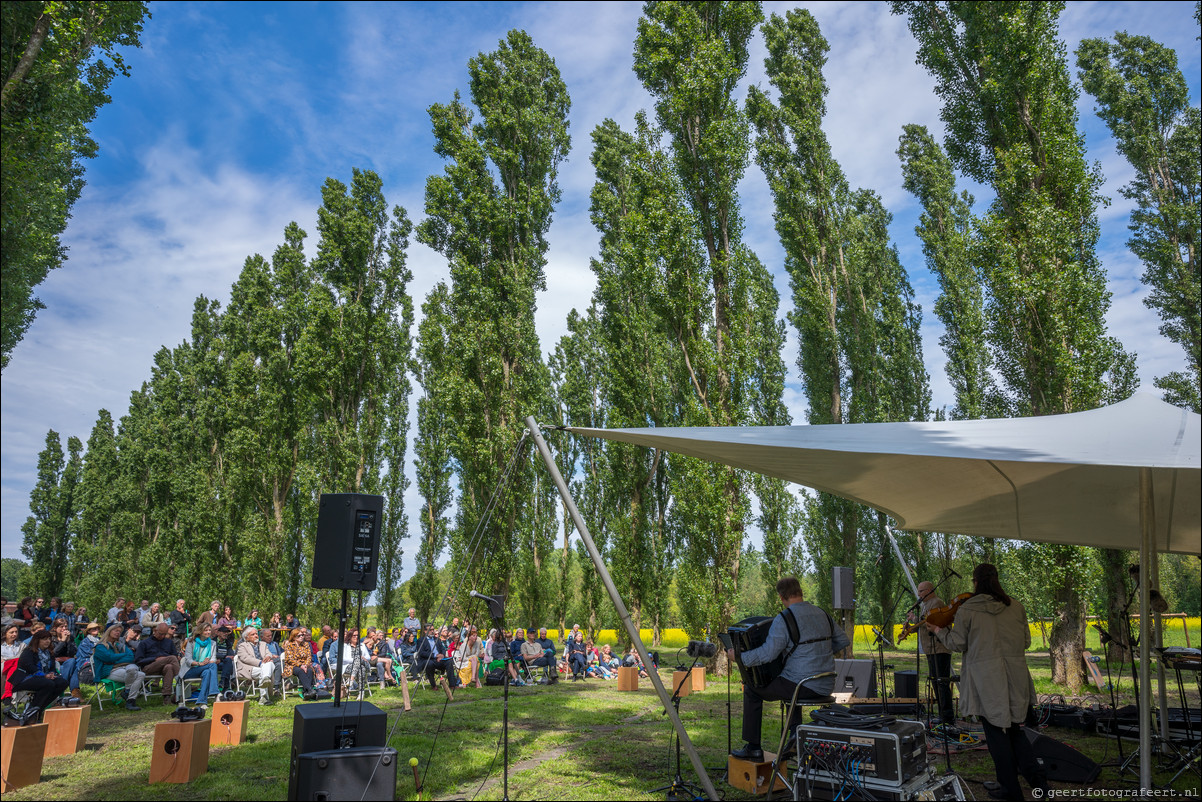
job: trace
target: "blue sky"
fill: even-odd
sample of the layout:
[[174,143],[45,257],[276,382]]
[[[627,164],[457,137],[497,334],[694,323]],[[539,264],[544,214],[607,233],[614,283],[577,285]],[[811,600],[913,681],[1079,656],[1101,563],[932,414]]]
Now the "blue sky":
[[[141,49],[127,54],[132,77],[117,80],[92,129],[101,153],[87,164],[87,185],[64,237],[70,258],[38,290],[46,305],[4,372],[2,402],[0,554],[17,558],[38,456],[48,428],[86,440],[100,407],[124,415],[130,393],[148,378],[154,351],[187,338],[193,300],[199,293],[223,302],[247,255],[272,253],[290,220],[313,234],[321,182],[331,176],[348,183],[354,166],[379,172],[390,204],[401,204],[416,223],[422,216],[425,178],[443,168],[433,150],[427,108],[467,89],[467,60],[493,48],[510,28],[523,28],[556,60],[572,98],[573,150],[559,177],[563,195],[551,232],[546,291],[538,298],[537,325],[546,352],[564,332],[568,310],[587,307],[593,284],[587,261],[596,253],[597,236],[588,219],[590,131],[607,116],[630,129],[636,112],[652,105],[630,68],[639,3],[406,3],[326,4],[276,3],[152,3]],[[876,190],[895,217],[891,231],[924,311],[924,352],[936,405],[951,405],[932,307],[937,290],[913,233],[919,210],[902,187],[895,147],[903,124],[917,122],[942,136],[932,79],[914,61],[915,45],[903,22],[882,3],[808,3],[831,46],[826,74],[830,90],[825,128],[851,184]],[[1125,247],[1129,206],[1116,191],[1133,177],[1086,96],[1079,103],[1090,158],[1101,164],[1111,205],[1100,212],[1103,234],[1100,250],[1113,294],[1109,331],[1138,353],[1142,390],[1154,392],[1151,379],[1185,365],[1181,351],[1158,334],[1157,315],[1143,307],[1139,264]],[[1069,3],[1060,26],[1071,54],[1080,39],[1126,31],[1147,35],[1176,49],[1197,106],[1201,69],[1193,2]],[[789,296],[766,183],[753,164],[740,184],[747,242],[774,273],[783,299]],[[416,304],[447,271],[441,256],[414,242],[409,253]],[[795,361],[795,334],[790,331],[788,403],[796,423],[805,420]],[[756,38],[745,85],[764,84],[762,39]],[[781,13],[797,4],[766,3],[765,11]],[[989,193],[966,185],[983,202]],[[416,547],[405,543],[409,566]]]

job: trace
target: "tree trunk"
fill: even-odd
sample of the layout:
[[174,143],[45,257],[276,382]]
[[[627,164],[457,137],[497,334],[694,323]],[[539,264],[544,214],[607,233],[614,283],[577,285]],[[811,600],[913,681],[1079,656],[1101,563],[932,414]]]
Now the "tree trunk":
[[1124,608],[1127,598],[1127,553],[1121,550],[1111,549],[1099,549],[1099,555],[1103,569],[1103,580],[1106,596],[1106,618],[1105,629],[1114,639],[1106,650],[1107,659],[1113,663],[1122,663],[1129,659],[1127,639],[1128,632]]
[[1067,582],[1057,590],[1054,597],[1056,608],[1052,630],[1049,637],[1049,645],[1052,667],[1052,680],[1058,684],[1066,685],[1071,694],[1079,693],[1086,679],[1082,656],[1085,632],[1086,612],[1084,602],[1074,584]]

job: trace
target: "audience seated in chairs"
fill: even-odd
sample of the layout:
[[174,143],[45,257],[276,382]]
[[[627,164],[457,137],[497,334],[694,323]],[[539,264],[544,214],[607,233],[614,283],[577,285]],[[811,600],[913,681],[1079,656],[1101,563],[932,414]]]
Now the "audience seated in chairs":
[[477,631],[472,627],[467,637],[453,653],[453,663],[459,679],[462,684],[473,684],[478,688],[482,687],[480,680],[480,662],[485,653],[484,647],[479,638]]
[[33,635],[30,642],[17,659],[17,664],[9,678],[14,692],[28,691],[32,693],[32,700],[24,715],[17,719],[22,723],[36,723],[41,713],[55,701],[68,688],[68,682],[57,673],[57,665],[51,650],[52,634],[44,629]]
[[181,661],[182,679],[201,679],[200,686],[195,698],[198,708],[206,708],[208,697],[216,694],[219,686],[219,661],[217,655],[217,647],[212,637],[213,627],[211,623],[197,624],[194,637],[188,639],[185,643]]
[[443,673],[451,687],[457,687],[458,679],[452,668],[452,661],[447,653],[445,644],[436,635],[433,624],[427,624],[424,635],[418,642],[415,654],[415,664],[419,672],[425,674],[431,688],[436,687],[434,673]]
[[180,673],[181,667],[180,661],[175,651],[174,643],[170,636],[169,626],[163,622],[159,622],[153,628],[150,637],[141,639],[135,651],[135,663],[148,676],[157,675],[162,677],[162,701],[168,704],[171,700],[175,677]]
[[387,637],[382,629],[369,628],[366,646],[371,657],[371,661],[377,671],[378,680],[385,686],[392,686],[397,684],[393,674],[393,668],[395,660],[395,655]]
[[261,640],[259,630],[253,627],[248,627],[243,632],[242,639],[236,649],[236,676],[240,679],[250,680],[260,686],[259,704],[264,705],[269,704],[272,698],[275,686],[282,676],[281,659],[272,654],[267,644]]
[[528,670],[538,667],[549,669],[547,683],[552,684],[558,681],[554,673],[555,663],[554,648],[549,656],[546,652],[546,648],[542,642],[536,638],[536,630],[532,627],[527,630],[527,639],[521,648],[521,657]]
[[141,615],[139,623],[142,628],[144,637],[152,635],[156,626],[162,623],[166,623],[167,619],[163,614],[159,603],[155,602],[150,605],[148,610]]
[[106,629],[104,635],[96,646],[94,654],[95,680],[109,679],[124,684],[125,688],[122,693],[126,710],[140,710],[135,700],[142,690],[145,674],[134,664],[134,652],[125,645],[122,624],[113,624]]
[[575,637],[570,640],[567,645],[567,652],[569,667],[575,680],[581,679],[585,676],[588,660],[582,632],[576,632]]
[[315,698],[316,674],[316,667],[313,660],[313,653],[308,641],[309,633],[302,627],[291,630],[283,648],[281,676],[283,680],[292,677],[296,679],[302,690],[303,697],[310,700]]

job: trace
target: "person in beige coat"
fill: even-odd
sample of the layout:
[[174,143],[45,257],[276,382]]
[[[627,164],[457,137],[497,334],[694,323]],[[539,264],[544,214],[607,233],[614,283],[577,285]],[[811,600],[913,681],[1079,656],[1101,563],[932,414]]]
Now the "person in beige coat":
[[243,632],[242,639],[237,646],[235,660],[235,673],[239,679],[249,679],[260,685],[260,704],[269,704],[275,686],[280,680],[282,670],[280,659],[269,651],[267,644],[260,641],[257,629],[249,626]]
[[963,652],[960,709],[963,715],[975,715],[981,718],[989,751],[994,761],[999,790],[990,790],[991,797],[1003,799],[1022,799],[1023,794],[1017,777],[1020,771],[1034,789],[1047,790],[1046,774],[1039,765],[1023,727],[1036,697],[1033,681],[1026,663],[1025,651],[1032,641],[1023,605],[1005,593],[1000,584],[996,567],[982,562],[973,572],[974,594],[960,606],[950,628],[926,625],[940,643],[952,650]]

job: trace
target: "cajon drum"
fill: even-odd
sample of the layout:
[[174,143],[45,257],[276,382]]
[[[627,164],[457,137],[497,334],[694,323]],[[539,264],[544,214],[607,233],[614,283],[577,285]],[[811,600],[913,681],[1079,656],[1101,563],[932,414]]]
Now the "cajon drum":
[[637,666],[621,666],[617,669],[618,675],[617,679],[619,691],[637,691],[639,678]]
[[48,724],[32,724],[24,726],[6,726],[0,729],[0,752],[2,756],[0,763],[0,791],[6,793],[17,788],[39,783],[48,732]]
[[44,755],[48,757],[73,754],[84,749],[90,721],[90,706],[79,706],[67,708],[58,707],[45,710],[43,721],[48,727],[48,731]]
[[207,718],[197,721],[179,722],[174,720],[157,724],[155,730],[149,782],[187,783],[206,772],[208,762],[211,721]]
[[691,669],[692,673],[691,682],[693,692],[704,691],[706,686],[706,672],[704,666],[696,666]]
[[[768,781],[772,771],[772,762],[775,758],[775,753],[764,751],[764,762],[753,762],[729,756],[727,777],[730,784],[735,787],[748,793],[757,795],[767,793],[769,789]],[[785,789],[784,783],[779,775],[775,779],[773,792]]]
[[237,745],[245,742],[247,734],[247,725],[249,710],[249,701],[217,701],[212,707],[212,716],[210,728],[210,745]]
[[689,695],[692,689],[691,676],[691,671],[674,671],[672,677],[672,684],[668,692],[674,692],[679,698],[683,698]]

